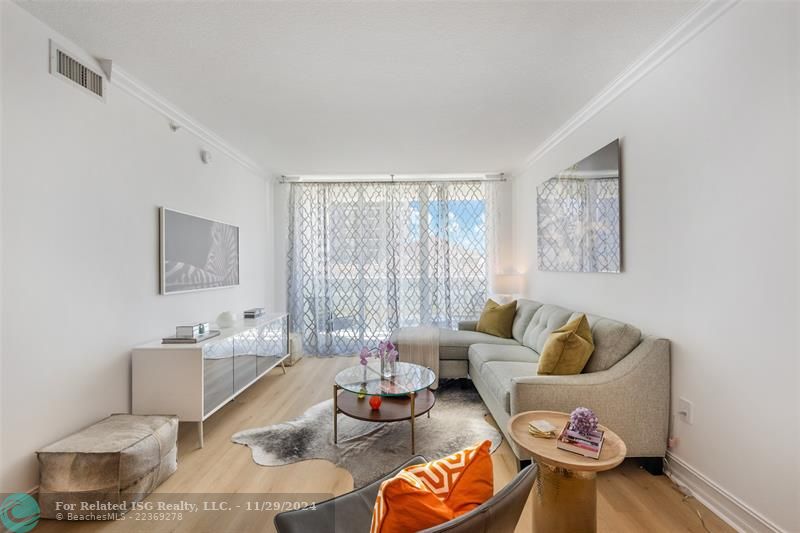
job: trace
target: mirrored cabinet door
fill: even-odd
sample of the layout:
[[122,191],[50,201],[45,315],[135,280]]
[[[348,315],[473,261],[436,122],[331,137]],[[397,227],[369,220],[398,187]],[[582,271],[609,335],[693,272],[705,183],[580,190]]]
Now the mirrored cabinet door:
[[288,318],[285,316],[278,319],[270,321],[259,329],[259,335],[260,339],[259,346],[258,373],[260,374],[276,366],[280,361],[288,352]]
[[277,313],[264,316],[256,320],[246,320],[220,331],[215,336],[196,342],[166,345],[160,339],[134,348],[132,352],[131,409],[135,414],[177,414],[182,422],[197,422],[200,448],[203,444],[203,421],[275,367],[288,355],[288,317]]
[[286,356],[289,352],[289,343],[288,314],[275,321],[279,326],[276,350],[276,356],[280,358]]
[[233,338],[228,338],[203,346],[204,383],[204,415],[206,415],[234,394],[234,361]]
[[234,389],[236,393],[241,390],[258,377],[257,370],[258,336],[257,329],[250,329],[233,337],[234,361]]
[[270,355],[269,345],[270,331],[269,323],[258,328],[258,333],[257,340],[258,344],[257,355],[257,373],[260,375],[274,367],[275,361]]

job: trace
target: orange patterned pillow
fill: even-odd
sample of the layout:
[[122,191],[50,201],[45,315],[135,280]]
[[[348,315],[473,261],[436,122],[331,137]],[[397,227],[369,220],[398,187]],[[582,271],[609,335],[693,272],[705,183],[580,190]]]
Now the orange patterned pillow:
[[376,497],[370,533],[403,533],[429,528],[453,519],[478,507],[493,496],[493,470],[490,452],[492,442],[488,440],[444,458],[421,465],[416,465],[405,468],[394,477],[383,482]]

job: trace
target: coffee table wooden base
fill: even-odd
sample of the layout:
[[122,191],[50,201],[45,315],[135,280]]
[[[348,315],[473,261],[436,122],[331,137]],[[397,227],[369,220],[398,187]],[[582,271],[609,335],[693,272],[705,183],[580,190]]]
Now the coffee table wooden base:
[[411,454],[415,454],[415,418],[429,412],[435,404],[435,394],[429,390],[424,390],[404,396],[382,397],[382,402],[379,410],[373,410],[369,404],[369,395],[359,399],[357,394],[342,389],[334,384],[334,412],[333,416],[334,444],[338,442],[338,428],[337,415],[341,413],[355,419],[371,422],[394,422],[410,420],[411,424]]
[[532,499],[534,531],[538,533],[562,533],[585,532],[590,533],[596,531],[596,474],[592,472],[576,472],[539,463],[538,479],[534,486]]

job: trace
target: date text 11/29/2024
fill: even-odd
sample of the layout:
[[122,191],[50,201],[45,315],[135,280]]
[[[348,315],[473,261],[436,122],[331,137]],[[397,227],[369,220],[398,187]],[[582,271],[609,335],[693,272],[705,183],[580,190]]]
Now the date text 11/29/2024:
[[241,511],[250,512],[281,512],[306,508],[315,509],[315,502],[294,501],[286,500],[250,500],[234,502],[222,499],[196,502],[184,501],[153,501],[121,502],[117,503],[96,501],[75,503],[57,502],[56,509],[61,515],[58,519],[73,520],[80,519],[84,520],[91,519],[93,514],[99,520],[101,515],[116,515],[116,519],[151,520],[181,520],[184,513]]

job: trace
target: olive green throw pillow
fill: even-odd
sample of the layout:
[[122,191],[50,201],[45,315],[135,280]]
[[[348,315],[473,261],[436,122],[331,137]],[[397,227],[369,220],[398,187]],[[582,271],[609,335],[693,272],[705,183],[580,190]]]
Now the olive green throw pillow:
[[594,350],[594,346],[591,329],[585,315],[581,315],[550,334],[543,348],[538,364],[538,375],[572,375],[581,373]]
[[513,321],[516,313],[516,300],[506,304],[501,305],[489,298],[486,304],[477,324],[476,331],[504,338],[511,338]]

